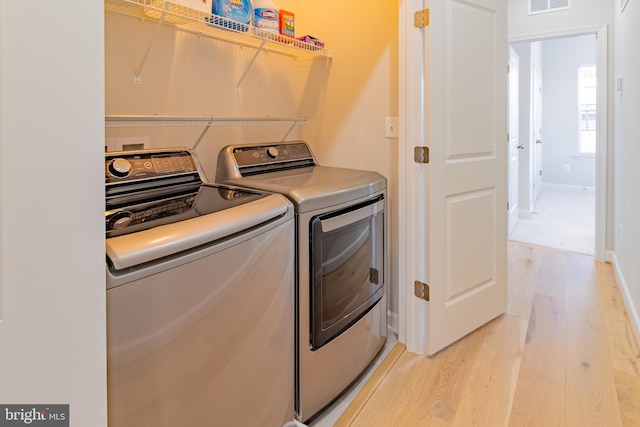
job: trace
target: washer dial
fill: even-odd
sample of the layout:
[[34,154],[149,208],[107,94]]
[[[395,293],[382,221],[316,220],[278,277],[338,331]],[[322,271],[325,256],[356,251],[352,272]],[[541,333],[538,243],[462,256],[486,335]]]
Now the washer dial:
[[108,170],[111,175],[115,177],[121,177],[119,178],[125,177],[129,175],[132,169],[131,163],[127,160],[123,158],[117,158],[110,161],[108,165]]
[[276,147],[272,146],[266,149],[266,154],[268,158],[272,159],[276,159],[279,153],[278,149]]

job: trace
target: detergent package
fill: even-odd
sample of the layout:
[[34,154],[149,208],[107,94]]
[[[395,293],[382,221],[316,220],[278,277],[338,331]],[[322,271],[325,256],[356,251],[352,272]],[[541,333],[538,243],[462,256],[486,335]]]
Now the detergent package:
[[295,36],[295,25],[294,21],[295,17],[294,13],[284,10],[279,10],[279,31],[282,36],[292,38]]
[[271,37],[275,38],[279,33],[279,10],[271,0],[253,0],[253,25],[258,35]]
[[211,21],[214,25],[221,26],[237,31],[248,31],[251,23],[251,19],[253,12],[251,0],[212,0],[212,14],[219,16],[226,19],[216,19],[216,16],[212,17]]

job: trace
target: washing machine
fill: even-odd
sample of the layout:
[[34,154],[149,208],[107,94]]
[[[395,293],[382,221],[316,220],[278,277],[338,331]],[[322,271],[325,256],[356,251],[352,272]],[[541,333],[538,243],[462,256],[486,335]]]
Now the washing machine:
[[216,174],[216,182],[283,194],[294,203],[296,222],[296,404],[297,420],[306,422],[335,400],[358,378],[384,346],[387,337],[386,276],[386,178],[375,172],[322,166],[318,164],[309,147],[303,140],[269,144],[229,145],[219,152]]
[[241,426],[282,426],[294,420],[294,217],[292,204],[281,195],[205,183],[195,155],[186,149],[172,149],[109,153],[105,154],[107,311],[108,415],[110,427]]

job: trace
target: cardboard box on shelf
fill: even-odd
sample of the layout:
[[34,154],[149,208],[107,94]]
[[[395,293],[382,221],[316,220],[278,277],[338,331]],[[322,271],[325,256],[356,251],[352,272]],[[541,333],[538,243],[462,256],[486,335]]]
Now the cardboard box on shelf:
[[285,10],[279,9],[279,31],[280,35],[287,37],[294,38],[295,36],[295,17],[294,13]]

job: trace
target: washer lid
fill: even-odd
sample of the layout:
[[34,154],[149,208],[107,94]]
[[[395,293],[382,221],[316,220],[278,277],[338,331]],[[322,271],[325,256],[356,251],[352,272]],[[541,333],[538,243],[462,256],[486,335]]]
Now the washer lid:
[[174,193],[164,197],[154,197],[146,192],[141,192],[139,197],[146,197],[133,203],[115,204],[108,204],[108,209],[105,213],[106,238],[138,232],[147,229],[209,214],[227,209],[262,198],[267,197],[266,193],[219,185],[204,184],[193,187],[187,187],[181,192],[174,191]]
[[234,236],[260,226],[266,230],[277,225],[279,220],[289,219],[293,218],[292,204],[281,195],[273,194],[262,197],[224,209],[205,214],[201,214],[176,222],[157,226],[133,233],[106,238],[106,255],[115,270],[121,270],[156,260]]
[[334,206],[376,193],[386,188],[386,178],[377,172],[351,169],[320,166],[308,167],[254,175],[228,180],[226,183],[284,194],[293,202],[297,213],[301,213]]

